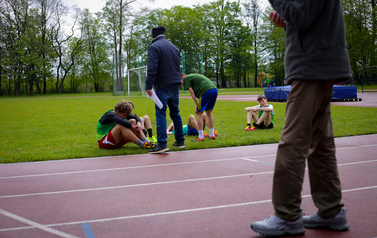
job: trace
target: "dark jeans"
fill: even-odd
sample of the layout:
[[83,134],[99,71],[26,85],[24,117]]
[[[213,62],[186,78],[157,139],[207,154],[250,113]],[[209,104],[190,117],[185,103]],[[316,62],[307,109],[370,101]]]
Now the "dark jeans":
[[179,113],[179,86],[171,88],[171,87],[159,89],[155,90],[156,94],[162,103],[164,108],[160,109],[155,105],[156,115],[157,133],[157,137],[158,145],[165,146],[167,145],[167,135],[166,128],[167,130],[166,111],[168,105],[170,113],[170,117],[174,123],[175,133],[175,138],[178,143],[184,143],[184,136],[182,126],[182,122],[181,117]]

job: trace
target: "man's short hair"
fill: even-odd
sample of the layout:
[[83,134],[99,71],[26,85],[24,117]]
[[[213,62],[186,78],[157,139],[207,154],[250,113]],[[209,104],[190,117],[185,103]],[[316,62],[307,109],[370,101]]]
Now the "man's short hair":
[[268,99],[264,96],[266,95],[258,95],[257,100],[258,102],[263,99]]
[[127,101],[125,100],[123,100],[119,102],[114,106],[114,110],[119,112],[122,113],[127,113],[125,114],[130,115],[132,112],[132,104],[131,104]]

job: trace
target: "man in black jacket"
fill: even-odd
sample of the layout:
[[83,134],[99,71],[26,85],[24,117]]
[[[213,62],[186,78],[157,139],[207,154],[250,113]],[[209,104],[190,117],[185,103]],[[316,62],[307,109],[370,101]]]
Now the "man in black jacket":
[[180,59],[180,52],[171,42],[166,39],[164,34],[166,30],[163,26],[160,25],[152,29],[152,36],[153,40],[148,49],[147,69],[146,90],[149,96],[152,96],[152,87],[154,87],[156,94],[164,106],[160,109],[156,104],[155,108],[156,112],[157,138],[158,144],[149,153],[163,153],[170,150],[167,146],[166,117],[166,112],[167,106],[169,106],[170,116],[176,128],[175,137],[176,140],[173,145],[181,148],[185,148],[184,141],[184,136],[182,128],[182,121],[179,112],[179,88],[181,84]]

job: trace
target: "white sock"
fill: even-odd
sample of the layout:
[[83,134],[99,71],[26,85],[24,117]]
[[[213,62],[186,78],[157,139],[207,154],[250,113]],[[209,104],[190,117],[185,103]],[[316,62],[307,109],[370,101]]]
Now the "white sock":
[[198,130],[199,135],[199,139],[203,139],[204,137],[204,131],[202,130]]
[[211,129],[210,130],[210,137],[214,137],[215,136],[214,132],[214,128],[213,128]]

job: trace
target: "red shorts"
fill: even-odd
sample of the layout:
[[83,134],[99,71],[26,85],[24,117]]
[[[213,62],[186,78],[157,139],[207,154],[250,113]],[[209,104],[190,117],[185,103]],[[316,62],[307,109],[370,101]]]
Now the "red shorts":
[[113,149],[118,148],[130,142],[129,141],[129,140],[123,138],[123,136],[122,135],[121,140],[117,145],[116,142],[110,131],[108,134],[99,141],[98,142],[100,148],[105,149]]

